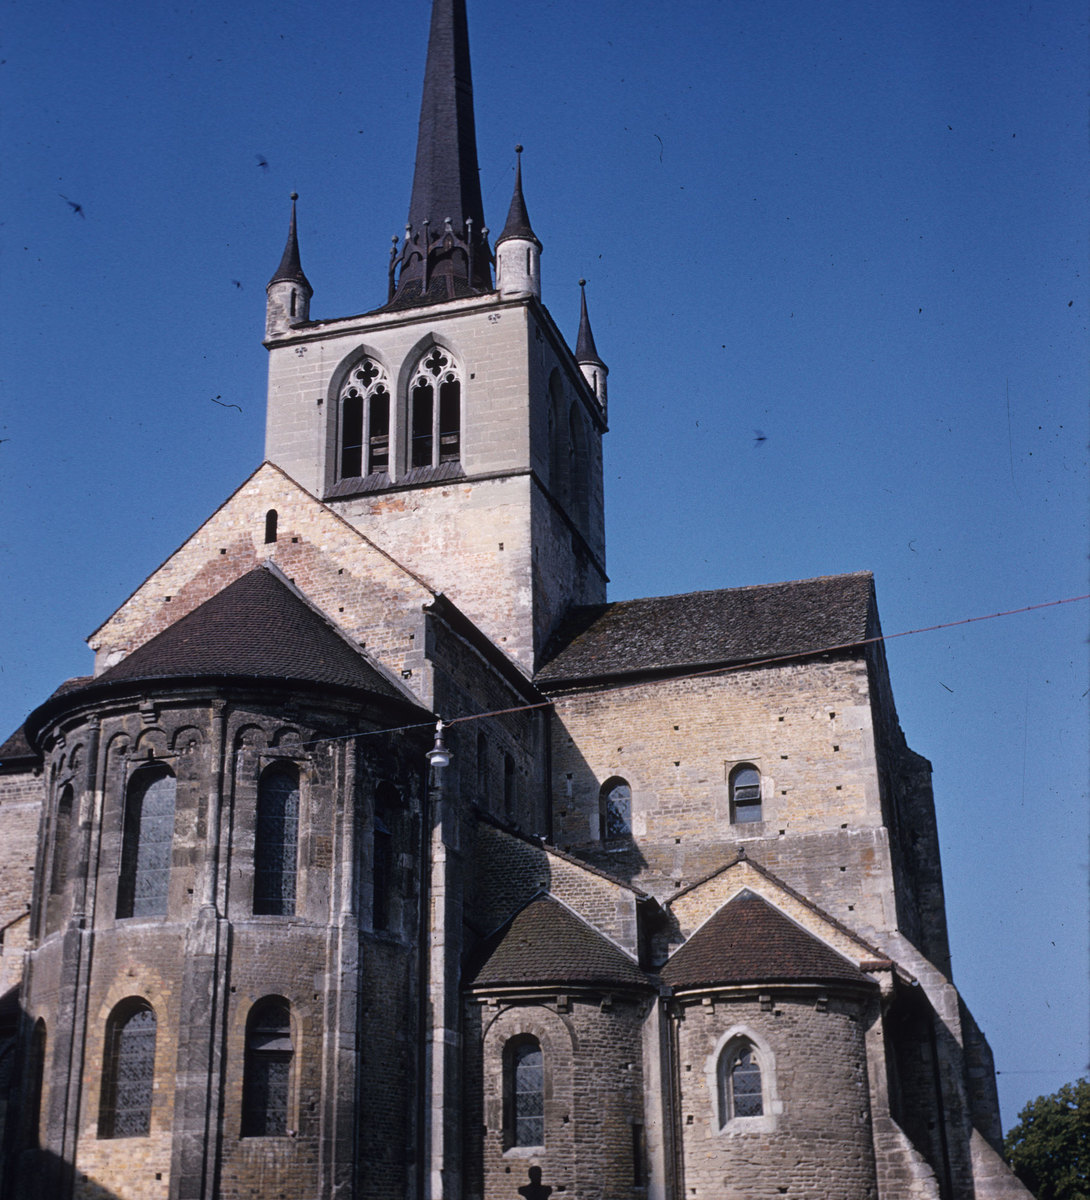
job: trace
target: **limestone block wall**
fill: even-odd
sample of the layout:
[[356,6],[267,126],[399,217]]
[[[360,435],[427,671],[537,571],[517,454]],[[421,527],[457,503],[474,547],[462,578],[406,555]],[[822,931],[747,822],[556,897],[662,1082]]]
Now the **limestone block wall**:
[[[708,1002],[685,1003],[675,1019],[681,1165],[685,1196],[721,1200],[774,1200],[782,1195],[800,1200],[870,1200],[878,1195],[872,1139],[864,1029],[877,1015],[862,996],[830,996],[824,1003],[814,994],[795,994],[770,988],[770,1001],[763,1005],[757,995],[717,995]],[[716,1086],[716,1063],[724,1048],[737,1036],[745,1036],[756,1046],[764,1090],[764,1115],[722,1123]]]
[[[633,1200],[646,1196],[647,1165],[644,1147],[644,1082],[640,1034],[648,1001],[638,996],[580,993],[560,1000],[539,997],[495,1003],[483,996],[469,999],[466,1010],[465,1128],[468,1132],[465,1154],[466,1197],[507,1200],[528,1182],[530,1167],[540,1167],[543,1183],[559,1193],[599,1200],[612,1196]],[[510,1081],[503,1049],[515,1038],[533,1036],[542,1049],[545,1083],[544,1144],[534,1147],[514,1146],[510,1124]]]
[[[714,677],[661,680],[556,696],[553,736],[553,788],[554,836],[558,845],[663,898],[693,883],[733,858],[741,846],[760,863],[853,927],[872,930],[896,927],[887,833],[883,824],[866,664],[860,659],[845,658],[728,672]],[[599,794],[602,783],[616,775],[628,781],[632,794],[632,838],[603,843],[599,836]],[[753,763],[762,778],[762,821],[732,825],[729,790],[730,771],[739,763]]]

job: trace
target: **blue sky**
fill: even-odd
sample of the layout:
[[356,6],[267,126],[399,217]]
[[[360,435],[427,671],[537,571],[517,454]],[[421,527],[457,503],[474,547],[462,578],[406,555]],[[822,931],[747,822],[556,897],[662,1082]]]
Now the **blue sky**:
[[[1088,439],[1086,170],[1087,20],[1081,1],[690,2],[680,11],[645,2],[469,0],[482,189],[492,229],[503,226],[520,141],[528,208],[543,246],[544,301],[573,339],[583,276],[599,351],[611,367],[606,470],[611,595],[614,599],[873,569],[887,634],[1087,594]],[[150,5],[7,0],[0,51],[3,110],[0,486],[4,631],[0,660],[2,737],[62,679],[91,669],[82,640],[235,488],[263,456],[263,289],[283,249],[290,191],[298,190],[301,249],[318,317],[362,312],[383,302],[389,240],[406,218],[429,7],[426,1]],[[908,743],[933,762],[956,978],[996,1051],[1005,1126],[1027,1100],[1087,1071],[1088,608],[1086,601],[894,640],[887,650]]]

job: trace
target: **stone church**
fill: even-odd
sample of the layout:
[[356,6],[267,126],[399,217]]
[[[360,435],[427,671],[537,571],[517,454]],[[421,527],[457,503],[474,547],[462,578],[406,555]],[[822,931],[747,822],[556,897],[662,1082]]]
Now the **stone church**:
[[602,499],[608,380],[584,304],[573,347],[541,302],[540,252],[518,172],[503,231],[491,238],[481,205],[464,0],[434,0],[408,223],[363,315],[314,319],[292,212],[285,250],[267,288],[268,405],[265,462],[91,635],[95,674],[66,681],[0,749],[2,1193],[5,1200],[519,1200],[1008,1200],[1029,1196],[1002,1164],[992,1055],[952,982],[929,763],[906,747],[892,698],[871,576],[858,574],[609,603]]

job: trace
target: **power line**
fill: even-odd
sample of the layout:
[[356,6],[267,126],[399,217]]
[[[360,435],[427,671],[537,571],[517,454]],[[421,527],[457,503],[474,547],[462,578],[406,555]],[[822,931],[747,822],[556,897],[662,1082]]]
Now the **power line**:
[[[709,677],[841,651],[915,635],[1026,613],[1083,601],[1090,600],[1089,594],[1080,595],[1001,611],[863,639],[706,669],[701,671],[672,675],[672,679],[683,680]],[[550,707],[556,703],[552,699],[529,704],[459,716],[440,723],[445,727],[463,723]],[[358,731],[354,733],[314,739],[304,744],[309,746],[361,737],[385,735],[433,727],[434,720],[378,730]],[[642,683],[621,683],[613,686],[612,690],[638,686]]]

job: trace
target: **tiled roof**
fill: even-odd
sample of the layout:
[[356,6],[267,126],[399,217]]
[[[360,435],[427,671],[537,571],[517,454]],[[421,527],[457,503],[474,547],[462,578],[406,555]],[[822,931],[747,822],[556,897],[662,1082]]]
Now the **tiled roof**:
[[137,649],[92,682],[96,685],[133,680],[219,676],[274,679],[363,690],[404,701],[407,697],[270,570],[260,566],[247,573]]
[[800,581],[632,600],[575,609],[558,632],[535,679],[540,685],[587,680],[636,673],[723,664],[811,652],[861,641],[868,636],[868,622],[873,606],[872,576],[869,571]]
[[30,745],[26,735],[25,725],[22,725],[0,745],[0,767],[9,766],[16,762],[23,760],[35,759],[39,757]]
[[662,979],[676,990],[710,986],[750,983],[799,982],[847,982],[859,984],[870,983],[854,964],[799,926],[758,895],[744,889],[697,930],[693,937],[676,951],[662,970]]
[[539,896],[519,911],[511,921],[487,939],[473,956],[466,977],[467,984],[474,987],[532,985],[547,985],[627,987],[651,986],[650,981],[640,968],[616,946],[552,897]]

